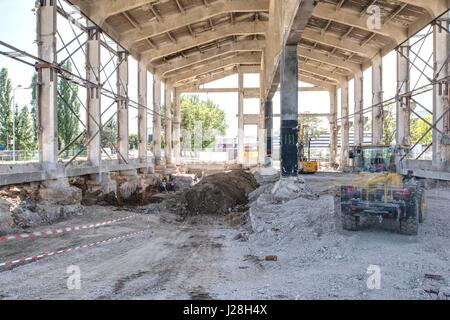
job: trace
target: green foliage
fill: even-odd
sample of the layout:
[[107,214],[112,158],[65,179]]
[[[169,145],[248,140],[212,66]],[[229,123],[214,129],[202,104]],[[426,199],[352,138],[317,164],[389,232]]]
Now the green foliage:
[[17,105],[15,111],[15,126],[16,148],[17,150],[32,151],[35,145],[33,139],[33,135],[30,116],[29,108],[25,105],[21,109],[19,113]]
[[6,147],[8,138],[12,136],[12,129],[13,125],[11,105],[12,91],[12,86],[11,81],[8,76],[8,70],[3,67],[0,71],[0,146]]
[[383,129],[383,140],[382,140],[384,145],[390,145],[395,141],[396,123],[396,119],[395,110],[396,106],[395,104],[391,104],[386,106],[385,106],[383,110],[384,114]]
[[309,141],[307,140],[312,139],[318,138],[322,135],[327,133],[327,130],[322,127],[321,128],[322,123],[320,118],[316,117],[313,117],[299,116],[299,124],[301,127],[305,126],[305,141]]
[[33,142],[36,148],[37,146],[38,137],[37,126],[37,116],[36,112],[37,98],[37,77],[38,77],[37,73],[34,73],[31,82],[31,86],[32,90],[31,95],[32,95],[31,104],[31,112],[30,110],[32,127]]
[[[411,121],[411,143],[413,144],[419,141],[419,140],[430,128],[430,126],[423,120],[419,118],[412,118]],[[432,143],[432,130],[430,130],[425,136],[423,140],[421,140],[420,144],[424,145],[428,145]],[[427,115],[423,117],[427,122],[431,123],[433,122],[432,115]]]
[[102,130],[101,135],[101,146],[104,148],[109,148],[114,149],[115,144],[116,144],[118,132],[118,128],[117,123],[115,119],[113,119],[107,123]]
[[[80,104],[77,98],[78,92],[78,87],[66,80],[60,79],[58,83],[57,109],[58,125],[58,138],[59,148],[61,149],[68,145],[79,133],[79,122],[77,118],[80,114]],[[72,66],[68,60],[62,67],[71,72]]]
[[129,148],[130,150],[134,150],[138,149],[139,142],[138,135],[136,134],[130,134],[129,137]]
[[[396,117],[395,112],[396,106],[395,104],[391,104],[384,107],[383,139],[383,143],[386,145],[391,145],[395,141],[396,123]],[[411,140],[411,144],[415,144],[430,128],[426,122],[421,119],[416,117],[412,117],[410,122]],[[419,144],[427,145],[432,143],[432,131],[430,130]],[[432,123],[432,115],[427,115],[423,117],[430,123]]]
[[[182,116],[181,128],[187,131],[191,143],[187,142],[187,145],[190,145],[192,151],[195,149],[195,141],[194,137],[201,135],[202,139],[201,142],[202,150],[212,145],[216,139],[216,135],[225,135],[227,127],[226,120],[226,116],[225,112],[221,110],[211,100],[201,101],[199,96],[186,96],[181,98],[180,105]],[[201,132],[195,132],[196,127],[198,128],[201,123]]]

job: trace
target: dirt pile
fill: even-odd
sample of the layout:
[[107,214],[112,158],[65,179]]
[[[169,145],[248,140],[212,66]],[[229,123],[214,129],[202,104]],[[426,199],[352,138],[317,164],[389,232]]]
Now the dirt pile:
[[227,172],[206,177],[202,181],[192,188],[186,191],[184,195],[187,206],[187,210],[193,214],[224,214],[228,212],[237,205],[243,205],[247,203],[247,195],[258,187],[256,180],[252,174],[241,170]]
[[154,204],[149,207],[149,212],[160,211],[167,211],[178,214],[187,215],[219,215],[228,213],[232,211],[237,207],[246,205],[248,202],[247,196],[259,186],[255,178],[251,173],[241,170],[238,170],[229,172],[216,174],[204,178],[199,183],[188,189],[169,195],[160,203],[156,205]]

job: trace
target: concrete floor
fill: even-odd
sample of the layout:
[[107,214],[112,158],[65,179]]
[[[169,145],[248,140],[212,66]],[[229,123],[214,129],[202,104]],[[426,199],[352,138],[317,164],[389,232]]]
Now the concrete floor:
[[[319,200],[297,199],[282,205],[264,204],[262,208],[252,203],[252,211],[264,228],[258,232],[249,233],[247,241],[234,240],[237,234],[248,232],[243,226],[231,227],[222,220],[209,217],[193,222],[182,222],[175,216],[168,214],[148,215],[138,214],[136,218],[108,226],[53,237],[4,243],[0,245],[0,260],[4,261],[45,251],[85,244],[136,231],[147,230],[142,234],[96,247],[47,258],[0,273],[1,299],[432,299],[443,298],[450,279],[450,250],[449,209],[450,189],[434,189],[428,191],[428,216],[417,237],[402,236],[390,230],[377,228],[355,232],[343,232],[334,224],[333,197],[329,192],[334,184],[351,179],[352,175],[322,174],[307,176],[306,181],[313,190],[322,194]],[[126,216],[131,213],[111,207],[89,207],[86,214],[58,224],[52,227],[72,226]],[[366,286],[369,264],[381,267],[381,289],[372,291]],[[81,290],[67,289],[67,267],[77,265],[81,272]],[[263,261],[266,255],[278,255],[278,261]],[[427,274],[440,275],[440,280],[430,280]]]

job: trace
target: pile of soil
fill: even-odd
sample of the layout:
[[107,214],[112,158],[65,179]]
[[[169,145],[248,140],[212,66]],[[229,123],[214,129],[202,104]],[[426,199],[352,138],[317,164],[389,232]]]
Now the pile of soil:
[[241,205],[247,204],[248,200],[246,196],[260,186],[252,174],[242,170],[237,170],[226,173],[222,173],[209,176],[205,178],[199,183],[186,191],[184,195],[188,211],[193,214],[224,214],[229,212],[231,208]]
[[255,178],[251,173],[241,170],[237,170],[229,172],[216,174],[206,177],[189,189],[168,195],[162,202],[157,205],[150,205],[149,212],[158,211],[168,211],[176,214],[187,215],[221,215],[226,214],[232,211],[237,207],[246,205],[248,202],[248,194],[257,189],[259,185]]

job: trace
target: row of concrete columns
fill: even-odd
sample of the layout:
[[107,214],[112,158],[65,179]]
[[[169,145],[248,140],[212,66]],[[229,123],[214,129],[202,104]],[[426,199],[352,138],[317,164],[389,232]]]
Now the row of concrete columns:
[[[88,161],[94,167],[100,167],[101,161],[101,130],[102,124],[101,113],[101,81],[100,77],[101,63],[101,52],[100,29],[88,21],[88,40],[86,44],[86,77],[88,81],[86,104],[87,111],[86,128],[88,145],[87,146]],[[58,158],[56,96],[57,98],[57,75],[55,69],[46,63],[37,64],[38,70],[39,85],[37,90],[40,161],[48,171],[55,170]],[[129,95],[128,90],[129,76],[128,53],[120,50],[117,54],[117,112],[118,128],[117,149],[119,153],[118,159],[122,163],[127,163],[129,159]],[[169,166],[180,163],[181,159],[180,129],[181,121],[179,102],[179,93],[169,84],[165,85],[165,121],[164,125],[165,141],[165,164]],[[40,58],[57,65],[56,41],[57,19],[57,6],[55,1],[41,1],[37,17],[38,54]],[[147,163],[147,143],[148,139],[147,124],[148,105],[147,96],[148,85],[147,78],[147,66],[139,61],[138,68],[138,122],[139,160]],[[153,151],[156,165],[161,165],[161,80],[155,78],[153,84]],[[175,112],[172,116],[172,107]]]
[[[181,115],[179,99],[180,99],[180,92],[169,83],[165,83],[164,90],[164,105],[162,105],[162,100],[161,93],[162,83],[160,79],[154,76],[153,89],[153,143],[152,147],[156,168],[164,164],[168,167],[172,167],[181,164]],[[164,115],[164,163],[162,162],[161,141],[161,116]]]
[[[432,166],[434,170],[447,171],[450,167],[450,123],[449,100],[449,89],[448,78],[450,71],[448,59],[450,50],[449,19],[441,19],[434,27],[434,77],[437,81],[433,88],[433,124],[435,128],[433,132],[432,152],[433,156]],[[396,115],[396,129],[397,165],[412,145],[410,124],[412,103],[410,76],[411,66],[409,41],[398,48],[397,59],[397,92]],[[372,61],[372,144],[377,145],[383,144],[383,68],[381,55],[377,55]],[[350,122],[348,117],[348,83],[341,83],[341,115],[342,119],[341,132],[342,143],[341,150],[341,159],[340,163],[342,167],[348,166],[349,135]],[[354,123],[355,145],[361,145],[363,141],[364,118],[361,112],[363,108],[363,79],[362,74],[356,74],[354,79],[355,85],[355,110]],[[331,131],[332,135],[331,144],[331,161],[334,162],[337,145],[333,138],[333,132],[337,129],[332,120]],[[331,98],[331,114],[334,114],[334,102]],[[330,92],[330,97],[334,97],[334,93]]]
[[[434,26],[434,58],[435,78],[444,79],[434,86],[433,114],[437,130],[433,131],[433,167],[442,171],[449,163],[450,157],[449,138],[450,128],[448,79],[449,29],[447,20],[437,22],[442,26]],[[296,175],[297,165],[298,91],[298,63],[297,46],[289,45],[284,48],[281,61],[281,166],[283,175]],[[45,63],[37,64],[39,81],[38,95],[39,142],[40,158],[43,165],[51,169],[55,167],[58,159],[56,98],[57,94],[57,75],[55,69]],[[99,30],[93,25],[88,25],[86,73],[90,84],[87,89],[87,110],[88,161],[94,166],[99,166],[101,162],[101,149],[100,138],[101,118],[100,43]],[[397,57],[397,76],[398,88],[396,141],[399,149],[406,150],[410,147],[410,96],[404,94],[410,91],[410,67],[408,42],[399,48],[400,52]],[[181,118],[179,103],[179,93],[168,82],[165,87],[164,125],[165,157],[167,165],[179,164],[181,156],[180,132]],[[117,88],[119,97],[117,102],[118,112],[118,135],[117,148],[122,162],[128,162],[129,115],[128,86],[128,52],[119,52]],[[56,43],[57,12],[55,1],[41,1],[37,22],[39,58],[57,64]],[[383,115],[381,102],[383,101],[383,69],[381,55],[377,55],[372,62],[372,116],[373,144],[382,144]],[[139,107],[138,113],[139,157],[140,161],[147,161],[147,72],[145,64],[139,63],[138,82],[138,91]],[[266,100],[262,106],[258,132],[260,154],[259,161],[262,162],[262,154],[272,155],[272,140],[273,118],[272,101]],[[161,164],[161,80],[155,78],[153,84],[153,150],[156,165]],[[350,119],[349,114],[348,82],[342,82],[341,87],[341,135],[342,141],[340,163],[344,168],[348,163]],[[363,74],[358,72],[355,76],[355,114],[354,118],[355,144],[359,145],[363,143],[364,122],[363,109]],[[244,163],[244,84],[243,73],[239,72],[238,131],[238,162]],[[337,137],[339,129],[337,125],[337,90],[330,90],[330,127],[331,131],[330,158],[334,164],[337,160]],[[266,140],[261,132],[265,129]]]

